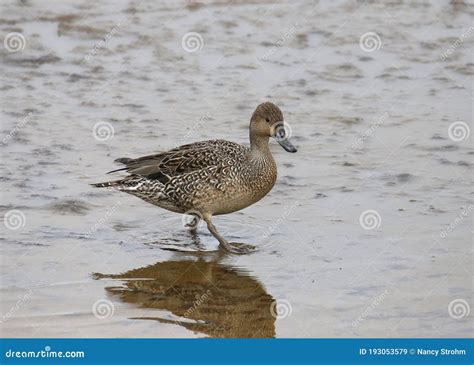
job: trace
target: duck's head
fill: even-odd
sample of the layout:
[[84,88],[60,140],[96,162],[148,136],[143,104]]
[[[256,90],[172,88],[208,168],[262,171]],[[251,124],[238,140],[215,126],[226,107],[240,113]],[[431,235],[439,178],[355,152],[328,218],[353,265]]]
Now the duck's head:
[[290,134],[290,130],[288,125],[284,123],[283,115],[279,107],[270,102],[266,102],[259,105],[254,112],[251,119],[250,128],[251,141],[253,137],[260,138],[264,137],[268,142],[268,137],[272,137],[288,152],[294,153],[298,151],[296,148],[289,140]]

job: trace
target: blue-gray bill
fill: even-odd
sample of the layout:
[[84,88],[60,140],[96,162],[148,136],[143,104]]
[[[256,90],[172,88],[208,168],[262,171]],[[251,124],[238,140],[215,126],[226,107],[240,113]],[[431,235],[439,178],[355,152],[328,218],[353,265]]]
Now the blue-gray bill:
[[297,152],[297,148],[287,139],[282,139],[284,140],[277,140],[278,143],[288,152],[294,153]]

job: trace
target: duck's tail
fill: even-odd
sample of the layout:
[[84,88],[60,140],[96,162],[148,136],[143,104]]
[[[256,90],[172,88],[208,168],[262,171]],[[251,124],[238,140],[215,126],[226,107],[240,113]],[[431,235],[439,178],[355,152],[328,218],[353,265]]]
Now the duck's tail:
[[122,179],[113,181],[97,183],[89,184],[92,186],[100,188],[110,188],[117,189],[123,191],[136,191],[140,192],[145,189],[148,182],[145,178],[137,175],[131,175]]
[[97,183],[89,184],[92,186],[100,188],[117,188],[121,186],[122,184],[122,180],[115,180],[117,181],[113,181]]

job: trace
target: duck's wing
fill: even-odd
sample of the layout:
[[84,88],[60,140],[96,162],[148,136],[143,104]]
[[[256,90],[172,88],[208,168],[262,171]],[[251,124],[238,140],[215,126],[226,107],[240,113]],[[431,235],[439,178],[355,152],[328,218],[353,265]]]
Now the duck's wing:
[[120,169],[109,172],[125,171],[133,175],[139,175],[150,179],[167,180],[172,177],[215,166],[230,158],[237,160],[245,158],[248,148],[233,142],[222,140],[211,140],[209,141],[197,142],[181,146],[166,152],[140,157],[135,159],[127,158],[120,158],[115,161],[125,165],[125,167]]

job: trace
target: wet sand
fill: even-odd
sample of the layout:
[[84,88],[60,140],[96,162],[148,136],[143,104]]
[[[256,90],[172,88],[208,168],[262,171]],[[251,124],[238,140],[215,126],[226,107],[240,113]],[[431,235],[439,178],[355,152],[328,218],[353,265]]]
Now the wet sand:
[[[468,311],[473,304],[472,275],[473,157],[472,138],[472,6],[452,6],[447,2],[378,4],[340,1],[319,4],[246,2],[213,3],[205,6],[194,3],[106,2],[81,1],[52,7],[45,2],[5,1],[1,3],[0,34],[21,33],[26,41],[22,52],[0,51],[2,112],[0,131],[1,205],[1,255],[0,280],[1,337],[470,337],[473,332]],[[299,151],[289,155],[274,142],[271,147],[280,170],[277,185],[262,201],[240,212],[216,218],[215,224],[228,239],[257,245],[259,252],[243,256],[218,254],[216,242],[203,225],[196,238],[183,228],[181,216],[155,207],[126,194],[95,189],[88,184],[107,180],[115,158],[141,156],[194,141],[221,138],[248,144],[248,119],[258,103],[272,100],[282,108]],[[453,137],[451,126],[459,121],[468,125],[470,136]],[[198,32],[197,44],[182,42],[188,32]],[[373,43],[360,43],[362,34],[377,33]]]

